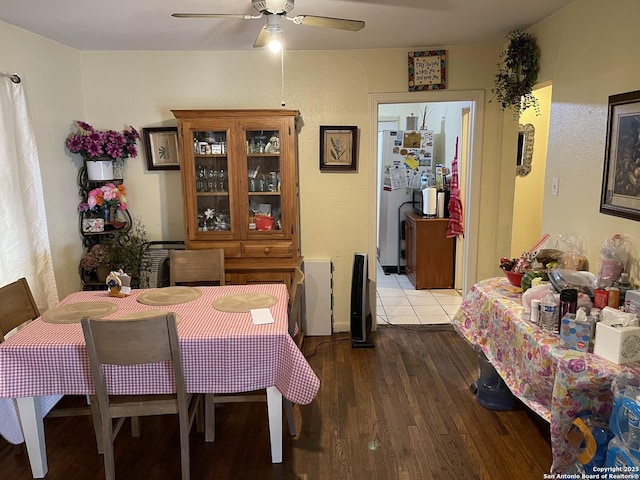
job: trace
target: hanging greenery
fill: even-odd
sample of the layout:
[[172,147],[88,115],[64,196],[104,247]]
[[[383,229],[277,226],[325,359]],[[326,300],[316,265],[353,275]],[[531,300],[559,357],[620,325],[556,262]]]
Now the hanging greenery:
[[532,94],[532,89],[536,82],[540,68],[540,49],[534,36],[529,33],[515,30],[507,35],[508,44],[506,49],[500,54],[499,70],[496,76],[495,86],[493,91],[503,110],[509,109],[513,110],[514,116],[519,117],[521,113],[530,107],[534,107],[539,115],[539,105],[537,100]]

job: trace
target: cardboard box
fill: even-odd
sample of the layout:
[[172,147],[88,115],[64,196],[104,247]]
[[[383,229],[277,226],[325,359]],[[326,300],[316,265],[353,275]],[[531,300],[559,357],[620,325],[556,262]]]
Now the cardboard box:
[[622,364],[640,360],[640,327],[630,326],[611,326],[598,322],[596,325],[596,332],[594,349],[593,353],[617,364]]
[[560,326],[560,346],[571,349],[584,352],[588,352],[593,332],[593,324],[590,320],[584,321],[577,321],[575,318],[575,314],[567,314],[562,318]]

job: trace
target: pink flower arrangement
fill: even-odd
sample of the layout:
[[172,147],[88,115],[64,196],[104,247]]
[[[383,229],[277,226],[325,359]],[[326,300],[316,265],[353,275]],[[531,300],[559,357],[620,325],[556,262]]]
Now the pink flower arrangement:
[[136,157],[137,153],[136,142],[140,139],[140,135],[135,128],[131,126],[121,132],[110,130],[97,130],[88,123],[81,121],[77,121],[78,132],[70,134],[66,140],[66,145],[70,152],[80,154],[86,158],[93,158],[109,156],[113,159],[121,158]]
[[113,183],[108,183],[98,188],[96,188],[90,191],[86,202],[82,202],[78,207],[79,212],[85,212],[89,211],[97,213],[102,206],[115,206],[121,210],[126,210],[127,206],[126,199],[126,189],[124,185],[116,185]]

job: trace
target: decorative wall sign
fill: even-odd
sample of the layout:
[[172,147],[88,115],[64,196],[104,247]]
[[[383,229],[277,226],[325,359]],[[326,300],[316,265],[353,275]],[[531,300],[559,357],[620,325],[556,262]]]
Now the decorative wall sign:
[[635,91],[609,96],[608,108],[608,123],[600,209],[601,213],[627,218],[638,221],[640,217],[640,167],[635,160],[640,157],[640,145],[638,141],[640,137],[640,91]]
[[408,53],[408,81],[409,91],[438,90],[446,88],[446,50],[433,50],[429,51],[413,51]]

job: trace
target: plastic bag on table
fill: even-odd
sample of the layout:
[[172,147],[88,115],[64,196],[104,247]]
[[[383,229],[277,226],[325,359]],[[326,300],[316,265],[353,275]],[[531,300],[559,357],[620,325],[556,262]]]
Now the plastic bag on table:
[[552,285],[547,283],[535,286],[533,286],[525,291],[522,296],[522,303],[524,310],[522,314],[522,318],[526,320],[530,320],[531,316],[531,301],[535,299],[541,300],[549,293],[553,294],[555,291]]
[[587,269],[587,258],[585,254],[584,242],[582,237],[562,234],[558,234],[559,241],[565,246],[561,249],[563,253],[559,259],[557,267],[572,270],[583,270]]
[[545,268],[553,268],[563,253],[559,248],[557,237],[546,233],[531,247],[530,251],[534,253],[536,261],[541,264]]
[[604,241],[600,251],[600,265],[597,280],[599,287],[605,287],[612,286],[614,282],[618,280],[625,268],[629,257],[629,240],[622,235],[617,234],[612,237]]

